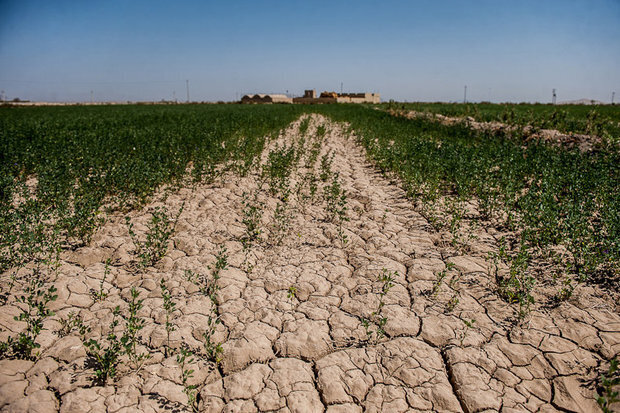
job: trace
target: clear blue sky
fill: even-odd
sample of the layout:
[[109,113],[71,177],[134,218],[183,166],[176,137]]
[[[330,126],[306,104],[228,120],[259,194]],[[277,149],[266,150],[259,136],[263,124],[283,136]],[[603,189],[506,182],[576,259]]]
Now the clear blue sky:
[[235,100],[237,93],[278,92],[302,93],[304,88],[339,91],[342,81],[345,91],[378,91],[384,100],[462,101],[464,84],[468,86],[468,101],[550,101],[552,87],[557,89],[558,101],[587,98],[609,101],[613,90],[620,102],[620,0],[367,1],[328,1],[262,0],[244,1],[72,0],[0,0],[0,88],[7,98],[53,101],[89,101],[92,89],[95,100],[152,100],[186,98],[185,79],[189,79],[191,100]]

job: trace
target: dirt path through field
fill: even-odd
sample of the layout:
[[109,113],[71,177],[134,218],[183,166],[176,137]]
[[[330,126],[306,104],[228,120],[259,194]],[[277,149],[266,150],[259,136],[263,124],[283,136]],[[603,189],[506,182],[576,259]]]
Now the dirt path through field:
[[451,117],[436,113],[431,113],[415,111],[390,111],[390,113],[400,116],[404,116],[408,118],[425,118],[435,120],[447,125],[452,125],[461,123],[465,123],[474,130],[495,131],[505,131],[509,133],[519,132],[525,134],[531,140],[539,139],[548,143],[570,147],[577,147],[580,151],[585,152],[592,151],[596,145],[601,145],[601,137],[591,135],[574,133],[567,133],[552,129],[536,129],[531,126],[520,127],[495,121],[488,122],[478,121],[471,117]]
[[[256,172],[240,178],[228,173],[214,184],[182,189],[132,215],[136,233],[144,234],[153,207],[164,206],[175,213],[184,204],[168,254],[156,266],[137,270],[132,245],[123,216],[113,216],[94,238],[91,246],[63,254],[58,275],[53,280],[59,296],[52,306],[57,315],[47,321],[39,339],[41,356],[37,361],[0,360],[0,405],[4,411],[116,412],[182,410],[188,404],[176,355],[166,355],[165,314],[159,280],[163,279],[176,305],[171,347],[187,346],[195,353],[188,385],[196,385],[198,410],[206,412],[289,411],[293,412],[518,411],[597,411],[594,388],[601,362],[620,352],[620,317],[589,287],[578,287],[572,300],[553,308],[535,307],[522,325],[515,322],[516,309],[499,298],[485,255],[497,246],[493,231],[478,229],[467,254],[450,252],[441,237],[413,207],[402,189],[374,170],[344,125],[335,124],[320,116],[312,115],[304,141],[300,141],[299,119],[267,146],[262,162],[267,162],[269,151],[293,144],[307,148],[291,177],[289,196],[271,195]],[[60,321],[74,311],[92,328],[93,338],[107,334],[114,306],[126,310],[131,287],[136,287],[144,301],[139,315],[146,320],[137,351],[151,354],[139,370],[128,361],[120,365],[117,380],[104,386],[92,386],[93,369],[88,367],[85,349],[76,330],[59,338]],[[346,192],[346,221],[328,220],[323,192],[335,179]],[[243,245],[247,204],[262,205],[261,238],[246,250]],[[218,278],[217,307],[201,289],[201,277],[210,278],[219,252],[227,257],[228,265]],[[324,182],[318,179],[314,202],[304,177],[319,176],[321,158],[333,152],[330,177]],[[20,312],[14,300],[0,310],[1,329],[17,332],[21,325],[12,319]],[[209,342],[223,345],[219,366],[208,360],[204,334],[211,324],[215,328]],[[314,169],[306,159],[316,139],[319,154]],[[102,284],[108,297],[98,301],[91,291],[100,291]],[[327,129],[324,139],[317,138],[319,125]],[[107,258],[113,262],[103,284]],[[276,208],[286,207],[275,219]]]

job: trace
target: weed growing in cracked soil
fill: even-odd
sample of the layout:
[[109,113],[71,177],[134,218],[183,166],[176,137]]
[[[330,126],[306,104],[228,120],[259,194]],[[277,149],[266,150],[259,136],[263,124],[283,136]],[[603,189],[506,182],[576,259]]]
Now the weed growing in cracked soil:
[[49,303],[57,299],[56,288],[52,285],[46,288],[44,282],[38,273],[33,273],[29,283],[25,290],[25,294],[18,297],[17,302],[21,303],[23,307],[20,314],[14,317],[15,321],[25,322],[26,326],[24,331],[19,333],[16,338],[9,337],[6,342],[0,342],[0,359],[7,358],[12,358],[30,360],[38,358],[38,353],[33,354],[34,350],[41,346],[35,341],[43,328],[43,323],[46,318],[55,314],[48,307]]
[[213,266],[208,268],[211,269],[211,279],[206,282],[206,287],[204,291],[209,297],[217,312],[217,293],[220,287],[217,283],[221,276],[221,272],[228,268],[228,256],[226,247],[222,246],[216,255],[216,260]]
[[198,412],[198,407],[197,392],[196,385],[190,385],[189,381],[193,376],[194,370],[186,366],[194,362],[193,353],[183,345],[177,355],[176,360],[181,369],[181,379],[183,387],[183,391],[186,395],[188,400],[188,405],[193,412]]
[[[94,383],[104,386],[109,379],[115,379],[118,365],[122,362],[121,356],[127,355],[134,368],[139,369],[144,361],[150,357],[150,353],[137,353],[138,335],[145,325],[145,320],[137,315],[142,307],[143,300],[139,298],[139,292],[133,287],[130,293],[130,300],[128,304],[128,315],[124,315],[121,311],[120,306],[116,306],[112,311],[112,319],[109,325],[107,334],[99,340],[87,337],[93,329],[83,324],[82,320],[75,320],[89,359],[89,363],[94,369],[95,374]],[[124,320],[122,335],[119,335],[120,320]]]
[[242,215],[242,222],[245,228],[245,233],[241,240],[242,243],[245,250],[250,249],[252,245],[258,242],[262,233],[261,222],[264,208],[264,204],[258,200],[256,194],[251,201],[248,194],[244,192],[242,202],[243,206]]
[[611,409],[612,404],[620,402],[619,393],[615,388],[620,385],[620,371],[618,368],[618,360],[615,356],[611,361],[607,372],[602,373],[600,377],[600,392],[597,392],[597,402],[604,413],[610,413],[614,410]]
[[151,356],[147,353],[140,353],[139,355],[137,351],[138,337],[139,332],[144,328],[145,320],[137,315],[142,308],[144,299],[139,299],[139,293],[133,286],[130,293],[131,297],[128,307],[129,316],[123,317],[125,322],[125,332],[121,340],[122,343],[125,350],[124,353],[128,355],[129,359],[133,363],[135,368],[140,368],[143,362]]
[[175,226],[184,208],[183,204],[174,218],[170,216],[166,207],[155,207],[151,215],[151,219],[147,225],[146,239],[142,242],[133,229],[134,226],[129,217],[125,217],[126,222],[130,236],[135,247],[135,253],[140,259],[140,263],[142,267],[153,265],[166,255],[170,238],[174,232]]
[[101,385],[105,385],[108,379],[114,379],[116,375],[118,365],[121,361],[120,359],[123,353],[123,344],[120,337],[117,335],[116,330],[120,321],[120,307],[116,306],[112,312],[112,320],[108,328],[108,332],[105,337],[105,341],[101,341],[91,338],[85,337],[91,332],[91,328],[83,325],[79,328],[83,343],[86,348],[86,353],[90,359],[90,363],[94,369],[95,376],[94,383]]
[[281,199],[287,199],[289,186],[289,181],[296,159],[296,152],[294,144],[290,146],[283,145],[282,147],[278,147],[269,153],[267,162],[263,167],[262,175],[267,181],[269,185],[271,195],[279,195]]
[[464,329],[461,334],[460,341],[460,346],[463,347],[464,340],[466,339],[468,331],[474,328],[474,325],[476,321],[476,319],[470,319],[460,318],[463,323],[465,328]]
[[367,337],[367,341],[371,341],[373,334],[375,335],[374,341],[376,343],[384,337],[386,333],[384,328],[387,323],[388,318],[382,314],[382,310],[385,304],[385,296],[394,285],[394,278],[398,273],[388,271],[387,269],[383,268],[380,275],[378,276],[378,280],[381,284],[379,292],[379,300],[377,309],[373,311],[368,319],[362,317],[362,326],[364,327]]
[[204,346],[207,360],[215,362],[217,364],[221,362],[223,352],[223,348],[221,344],[214,341],[214,336],[216,332],[217,327],[221,322],[219,315],[213,310],[213,314],[209,316],[207,322],[207,326],[204,333],[203,332]]
[[338,237],[340,240],[343,247],[347,244],[348,240],[347,236],[344,232],[343,224],[349,220],[346,214],[347,212],[347,194],[340,183],[338,174],[333,174],[332,183],[324,188],[324,197],[326,204],[326,211],[328,220],[336,223],[338,227]]
[[78,314],[72,311],[68,314],[66,318],[61,318],[57,321],[59,321],[60,327],[57,331],[58,337],[64,337],[72,333],[74,329],[79,329],[83,324],[83,318]]
[[107,258],[105,265],[104,271],[104,275],[100,283],[98,291],[91,290],[91,295],[95,302],[104,300],[108,297],[108,292],[104,291],[104,284],[108,275],[110,274],[110,268],[111,260]]
[[166,337],[165,356],[168,357],[171,346],[170,345],[170,334],[175,331],[175,327],[172,321],[172,317],[175,310],[176,304],[172,300],[171,296],[170,291],[167,287],[163,278],[160,281],[160,288],[162,296],[163,302],[163,307],[165,311],[165,323]]

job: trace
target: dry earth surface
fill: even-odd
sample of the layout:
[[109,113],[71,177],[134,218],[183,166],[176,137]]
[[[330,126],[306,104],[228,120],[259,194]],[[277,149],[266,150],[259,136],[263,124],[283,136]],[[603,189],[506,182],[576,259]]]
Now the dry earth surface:
[[[89,246],[63,253],[60,269],[48,279],[58,288],[58,298],[52,305],[55,315],[46,320],[37,361],[0,360],[0,409],[5,412],[80,412],[189,411],[176,355],[165,356],[166,334],[160,279],[164,280],[176,305],[171,343],[175,349],[184,344],[195,352],[189,384],[196,385],[200,412],[362,412],[599,411],[595,399],[595,383],[605,362],[620,351],[620,318],[610,301],[591,287],[580,285],[570,300],[555,307],[535,306],[522,324],[515,321],[516,309],[499,298],[486,255],[496,247],[497,230],[478,228],[465,253],[453,250],[414,207],[396,183],[376,172],[345,127],[313,114],[306,137],[310,146],[320,124],[328,129],[320,145],[321,155],[334,152],[333,168],[347,194],[346,244],[338,234],[339,225],[326,219],[321,181],[315,202],[291,195],[290,224],[281,245],[275,245],[273,213],[279,201],[262,186],[257,172],[241,178],[228,173],[215,182],[162,193],[157,202],[131,214],[137,234],[144,234],[153,207],[164,206],[175,212],[184,203],[167,255],[155,266],[139,269],[123,214],[110,216]],[[115,379],[104,386],[95,386],[84,346],[76,330],[60,338],[60,321],[72,312],[80,315],[96,337],[106,334],[115,305],[126,311],[131,287],[136,287],[145,303],[139,315],[146,320],[138,350],[152,355],[139,367],[124,360]],[[265,205],[262,240],[247,251],[242,247],[244,194],[255,194]],[[218,281],[217,310],[185,271],[209,277],[221,247],[226,247],[229,265]],[[221,316],[213,341],[223,345],[220,365],[206,359],[203,334],[215,313]],[[20,331],[24,325],[12,319],[19,314],[19,304],[10,300],[0,311],[1,340]],[[261,160],[266,163],[268,151],[280,144],[300,142],[299,119],[269,144]],[[103,285],[108,297],[97,301],[91,292],[99,290],[107,258],[113,264]],[[309,171],[301,159],[293,175],[291,188]],[[385,291],[380,275],[393,273],[393,286]],[[432,293],[438,274],[445,270],[445,281]],[[374,333],[384,318],[384,336]],[[362,321],[369,320],[370,338]]]
[[600,145],[601,141],[600,137],[584,134],[570,133],[566,133],[553,129],[536,129],[531,126],[522,127],[510,125],[495,121],[491,122],[480,122],[471,117],[451,117],[440,114],[436,114],[414,111],[390,111],[391,113],[410,118],[420,117],[433,119],[447,125],[459,124],[465,122],[470,127],[476,130],[499,131],[504,131],[511,132],[518,131],[527,134],[529,140],[534,140],[539,139],[545,142],[570,147],[576,147],[583,152],[592,151],[596,145]]

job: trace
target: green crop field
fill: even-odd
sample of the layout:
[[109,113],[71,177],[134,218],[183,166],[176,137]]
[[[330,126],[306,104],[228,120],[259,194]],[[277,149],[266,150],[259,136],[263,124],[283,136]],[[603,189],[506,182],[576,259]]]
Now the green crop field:
[[[514,344],[509,334],[538,326],[574,322],[579,339],[547,338],[547,346],[573,346],[593,359],[588,366],[610,364],[608,372],[586,372],[598,389],[588,388],[587,398],[603,407],[616,403],[617,366],[608,325],[613,324],[620,286],[620,156],[615,129],[609,126],[616,110],[594,115],[591,108],[570,108],[564,117],[585,130],[609,135],[587,149],[535,139],[512,128],[474,128],[467,122],[443,122],[435,117],[402,117],[398,110],[431,111],[492,121],[509,110],[529,126],[556,118],[555,108],[546,106],[424,105],[221,105],[130,105],[43,107],[0,107],[0,305],[5,315],[0,320],[0,363],[10,367],[16,358],[33,364],[74,354],[81,363],[55,369],[80,375],[70,393],[102,387],[121,388],[120,377],[150,377],[168,367],[178,406],[199,412],[209,407],[209,386],[263,362],[262,356],[302,363],[298,351],[312,351],[318,360],[343,352],[382,348],[397,339],[414,344],[447,366],[454,362],[445,353],[458,349],[481,351],[499,341],[545,355],[536,345]],[[305,327],[325,339],[317,340],[302,329],[286,330],[305,316],[306,311],[316,316]],[[340,313],[348,330],[336,330],[343,340],[331,339],[332,315]],[[569,320],[566,312],[583,311],[595,328],[580,320]],[[603,344],[593,348],[576,341],[590,334]],[[71,399],[61,394],[50,405]],[[598,307],[585,313],[583,303]]]
[[[485,218],[502,217],[503,224],[519,232],[521,249],[564,245],[571,253],[575,271],[585,278],[594,271],[616,269],[620,255],[618,241],[620,234],[620,161],[618,152],[613,150],[587,153],[535,143],[524,146],[520,141],[459,125],[448,126],[425,119],[402,119],[363,106],[349,105],[304,106],[286,105],[263,106],[206,105],[202,106],[134,106],[1,108],[0,113],[0,194],[1,198],[0,225],[3,270],[28,260],[45,248],[39,243],[62,236],[65,241],[84,243],[98,226],[103,206],[125,208],[141,204],[162,184],[181,184],[186,177],[199,182],[213,177],[222,161],[246,171],[263,148],[264,136],[278,131],[304,112],[317,111],[339,121],[348,122],[381,170],[398,173],[412,197],[420,197],[430,205],[442,194],[452,194],[460,200],[476,199]],[[500,116],[501,111],[512,110],[522,115],[534,111],[541,120],[557,109],[544,105],[407,105],[407,109],[430,110],[450,115],[464,115],[476,110],[484,120]],[[571,116],[586,122],[589,107],[569,107]],[[605,116],[617,116],[617,108],[609,106]],[[19,203],[11,202],[17,194],[23,200]],[[30,178],[37,178],[34,186],[28,184]],[[53,228],[41,222],[54,223]]]
[[[219,164],[226,161],[241,170],[247,169],[262,149],[265,136],[277,132],[297,117],[301,111],[298,106],[250,107],[231,105],[205,105],[201,106],[141,106],[0,108],[0,248],[2,252],[0,267],[2,271],[28,261],[45,250],[59,248],[43,244],[61,240],[76,243],[86,243],[99,224],[103,205],[124,208],[140,205],[162,184],[179,184],[186,176],[191,162],[191,180],[200,181],[213,178]],[[11,203],[15,196],[21,197],[21,203]],[[35,178],[36,186],[28,185],[29,178]]]
[[441,195],[449,195],[457,200],[450,204],[449,218],[443,225],[454,225],[453,220],[460,220],[463,201],[473,199],[477,200],[482,218],[496,220],[501,227],[509,228],[519,234],[515,244],[522,257],[549,253],[552,246],[562,245],[571,253],[570,270],[576,272],[583,281],[593,276],[604,279],[617,278],[620,259],[620,153],[613,149],[588,153],[534,142],[527,144],[505,135],[483,131],[475,131],[463,125],[445,125],[425,119],[408,119],[392,116],[384,112],[353,106],[321,107],[323,113],[339,121],[349,122],[372,158],[381,170],[394,172],[399,176],[412,198],[420,198],[432,218],[433,205]]
[[567,133],[593,134],[599,136],[616,137],[620,136],[620,106],[616,105],[561,105],[539,104],[507,104],[473,103],[462,104],[454,103],[387,103],[378,106],[383,108],[387,108],[430,113],[459,118],[471,117],[478,121],[491,122],[500,122],[511,125],[524,126],[546,129],[554,129]]

